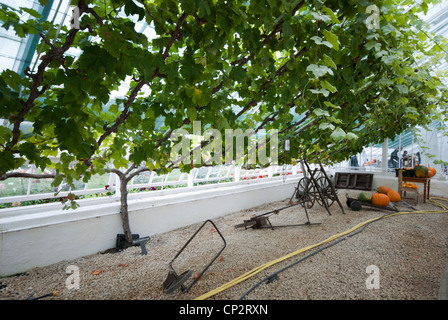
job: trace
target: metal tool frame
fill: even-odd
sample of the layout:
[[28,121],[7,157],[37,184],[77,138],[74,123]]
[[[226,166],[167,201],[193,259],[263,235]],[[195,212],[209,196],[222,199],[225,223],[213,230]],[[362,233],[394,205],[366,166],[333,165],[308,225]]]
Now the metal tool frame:
[[[215,224],[212,220],[206,220],[200,227],[184,245],[178,252],[169,264],[169,270],[168,275],[162,286],[165,293],[171,293],[180,288],[183,293],[187,292],[202,276],[205,272],[213,263],[218,257],[226,247],[226,241],[225,239]],[[192,271],[188,270],[178,275],[178,273],[174,270],[173,265],[174,262],[179,256],[182,252],[199,232],[207,223],[211,223],[223,241],[224,245],[214,257],[207,265],[192,281],[187,287],[185,283],[192,276]]]
[[[239,228],[243,227],[246,229],[251,228],[256,229],[282,227],[316,225],[321,223],[311,223],[307,209],[310,209],[314,205],[314,201],[317,201],[320,205],[325,207],[329,215],[331,215],[329,208],[336,200],[345,215],[344,209],[337,196],[337,194],[332,182],[326,173],[320,161],[319,160],[320,170],[316,167],[312,172],[306,160],[301,161],[302,171],[304,173],[304,177],[300,179],[289,201],[290,205],[261,214],[244,221],[243,223],[235,225],[234,228]],[[307,222],[300,224],[281,225],[273,226],[269,218],[271,215],[280,213],[278,212],[298,205],[300,205],[304,208]],[[321,185],[317,182],[320,180],[324,181],[328,184],[325,190],[321,190]],[[294,196],[299,201],[295,203],[293,202]],[[316,174],[321,176],[316,178]],[[330,199],[331,203],[326,201]]]
[[[344,208],[340,202],[333,184],[319,160],[318,161],[320,169],[316,168],[312,171],[309,166],[306,160],[301,161],[302,171],[304,173],[304,177],[300,179],[296,189],[296,198],[303,201],[303,206],[305,210],[313,207],[315,200],[320,206],[324,206],[329,215],[331,214],[329,207],[336,201],[344,214],[345,214]],[[294,197],[294,193],[290,200]]]
[[269,218],[272,214],[278,214],[282,210],[287,209],[298,205],[301,203],[297,203],[267,212],[256,216],[244,221],[242,224],[238,224],[233,227],[238,228],[244,227],[246,229],[251,228],[256,229],[269,228],[274,229],[280,227],[289,227],[298,226],[313,225],[317,225],[321,223],[311,223],[308,214],[305,209],[307,220],[307,222],[300,224],[278,225],[273,226]]

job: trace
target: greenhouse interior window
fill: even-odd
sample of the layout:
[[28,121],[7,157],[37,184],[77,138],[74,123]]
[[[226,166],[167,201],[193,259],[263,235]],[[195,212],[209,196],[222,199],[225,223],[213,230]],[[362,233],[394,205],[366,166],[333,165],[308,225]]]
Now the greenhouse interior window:
[[[380,0],[376,1],[246,0],[242,1],[190,0],[0,0],[0,298],[21,297],[54,282],[41,279],[46,266],[63,263],[75,278],[78,265],[83,265],[82,290],[74,290],[67,281],[61,298],[186,298],[231,297],[221,293],[221,288],[247,278],[229,279],[240,270],[260,270],[282,250],[292,250],[286,259],[342,237],[347,243],[357,228],[378,234],[368,237],[370,250],[348,257],[337,253],[331,257],[344,260],[329,267],[335,277],[350,269],[348,265],[359,257],[392,258],[384,253],[413,248],[390,263],[422,263],[409,269],[430,272],[429,263],[448,257],[446,248],[448,171],[448,0]],[[188,257],[197,264],[208,260],[197,256],[198,252],[210,254],[215,241],[191,241],[206,232],[205,239],[229,237],[230,255],[218,253],[202,272],[190,268],[179,275],[169,263],[167,280],[162,285],[152,271],[165,271],[169,253],[185,239],[195,247]],[[335,298],[434,297],[435,291],[423,292],[424,285],[439,284],[440,264],[435,275],[421,275],[425,281],[421,291],[406,287],[407,292],[359,290],[359,283],[335,293]],[[131,274],[149,278],[147,285],[132,294],[116,284],[105,285],[104,279],[129,279]],[[240,293],[243,298],[269,286],[276,293],[256,296],[261,299],[286,298],[276,273],[259,282],[277,283]],[[287,293],[295,299],[321,298],[322,285],[303,293],[303,282]],[[410,213],[426,213],[399,226],[398,216]],[[359,276],[345,275],[334,287],[359,280]],[[396,215],[387,228],[372,225]],[[201,284],[191,288],[182,282],[191,278]],[[385,287],[396,274],[386,279],[386,267],[381,266]],[[235,256],[250,247],[248,259]],[[30,280],[41,281],[39,286],[22,284]],[[312,257],[314,262],[325,260],[325,254]],[[393,238],[386,231],[398,226]],[[317,271],[307,264],[306,275]],[[136,265],[151,271],[143,275]],[[290,227],[300,227],[300,237]],[[233,225],[219,232],[225,222]],[[43,298],[57,297],[46,292]],[[23,274],[23,283],[15,275]]]

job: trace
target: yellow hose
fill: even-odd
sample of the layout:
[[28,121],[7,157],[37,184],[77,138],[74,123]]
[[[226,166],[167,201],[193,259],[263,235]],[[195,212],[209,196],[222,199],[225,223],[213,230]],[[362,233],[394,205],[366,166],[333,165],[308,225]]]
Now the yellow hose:
[[274,260],[261,265],[223,285],[207,293],[195,298],[195,300],[204,300],[225,290],[237,284],[242,282],[264,270],[278,263],[297,255],[327,243],[351,233],[355,230],[360,228],[369,223],[384,218],[406,214],[439,213],[444,213],[448,212],[448,206],[439,201],[448,201],[448,199],[437,197],[433,197],[427,201],[443,209],[439,210],[407,211],[397,212],[384,216],[373,218],[363,222],[353,227],[342,233],[332,236],[321,242],[305,247]]

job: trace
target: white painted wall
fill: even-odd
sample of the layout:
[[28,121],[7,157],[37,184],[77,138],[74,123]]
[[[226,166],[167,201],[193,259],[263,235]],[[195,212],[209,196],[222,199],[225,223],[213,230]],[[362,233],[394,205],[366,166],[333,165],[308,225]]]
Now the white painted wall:
[[[80,206],[77,210],[64,211],[61,204],[57,203],[34,206],[2,209],[0,213],[0,276],[10,275],[28,270],[34,267],[43,266],[100,252],[115,247],[116,235],[123,233],[119,213],[119,203],[116,197],[89,199],[79,201]],[[170,231],[188,225],[271,202],[289,199],[301,175],[293,177],[289,175],[285,183],[281,177],[260,179],[260,181],[244,181],[232,183],[200,186],[191,188],[171,189],[129,195],[130,222],[132,232],[142,237]],[[382,184],[396,189],[398,180],[392,175],[382,175],[375,172],[372,191]],[[448,191],[448,182],[434,180],[431,185],[432,194],[446,196]],[[343,196],[344,190],[340,189],[339,194]]]
[[[3,209],[0,214],[0,276],[10,275],[28,270],[34,267],[43,266],[100,252],[115,247],[116,235],[123,233],[119,213],[119,202],[115,197],[83,200],[79,201],[80,207],[75,210],[62,210],[62,205],[57,203],[26,207]],[[129,195],[130,222],[132,233],[138,234],[142,237],[169,231],[174,229],[266,203],[290,198],[300,177],[289,177],[284,183],[282,178],[269,178],[256,181],[203,186],[190,188],[172,189],[133,194]]]

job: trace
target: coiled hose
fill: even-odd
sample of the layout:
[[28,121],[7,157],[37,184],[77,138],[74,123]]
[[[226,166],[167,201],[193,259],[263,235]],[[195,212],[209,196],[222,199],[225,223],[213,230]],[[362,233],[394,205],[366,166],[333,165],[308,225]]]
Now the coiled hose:
[[[316,254],[321,251],[338,243],[363,231],[369,224],[385,218],[390,217],[407,214],[448,213],[448,205],[442,202],[448,202],[448,199],[437,197],[431,197],[428,202],[440,208],[440,210],[401,211],[388,214],[365,221],[353,227],[342,233],[330,237],[318,243],[297,250],[277,259],[271,261],[259,266],[221,286],[207,293],[195,298],[195,300],[204,300],[230,288],[237,284],[242,282],[252,277],[262,271],[280,262],[284,261],[297,255],[308,251],[314,248],[327,244],[329,244],[280,270],[274,273],[260,281],[240,298],[241,300],[261,284],[274,278],[281,272]],[[340,240],[330,244],[329,243],[338,239]]]

